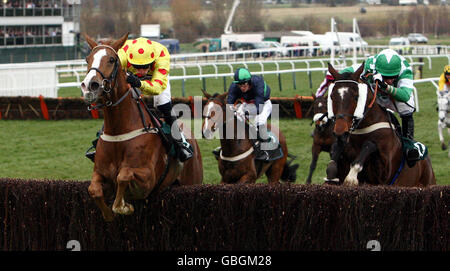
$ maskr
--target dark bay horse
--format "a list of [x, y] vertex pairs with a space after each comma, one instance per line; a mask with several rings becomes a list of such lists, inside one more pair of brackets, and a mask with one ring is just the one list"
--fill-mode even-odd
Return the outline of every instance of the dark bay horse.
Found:
[[333, 132], [337, 139], [338, 144], [343, 147], [336, 166], [330, 170], [330, 163], [327, 169], [327, 174], [331, 171], [335, 171], [340, 183], [347, 185], [358, 185], [359, 181], [370, 184], [393, 184], [399, 186], [425, 186], [437, 184], [429, 156], [419, 161], [411, 168], [406, 164], [403, 156], [402, 143], [389, 119], [388, 113], [375, 101], [377, 88], [372, 92], [368, 84], [358, 82], [364, 67], [364, 62], [355, 73], [338, 73], [330, 63], [328, 69], [335, 79], [334, 85], [330, 85], [330, 89], [328, 101], [328, 116], [336, 121]]
[[[114, 213], [126, 215], [132, 214], [134, 210], [133, 206], [125, 201], [131, 199], [144, 199], [151, 193], [157, 193], [177, 181], [181, 185], [201, 184], [203, 179], [203, 171], [200, 150], [190, 131], [184, 131], [194, 151], [194, 157], [182, 164], [169, 153], [155, 125], [159, 121], [151, 118], [150, 111], [142, 109], [143, 104], [140, 94], [127, 84], [125, 71], [121, 67], [117, 52], [127, 40], [128, 34], [117, 40], [101, 44], [97, 44], [93, 39], [85, 35], [86, 40], [91, 49], [91, 53], [86, 59], [88, 66], [88, 72], [81, 86], [84, 99], [88, 104], [96, 104], [95, 108], [102, 108], [104, 115], [104, 131], [97, 144], [93, 174], [89, 188], [89, 193], [101, 210], [106, 221], [113, 221]], [[104, 187], [110, 187], [116, 193], [112, 209], [105, 203], [104, 192], [108, 192]]]
[[332, 145], [335, 139], [333, 135], [333, 122], [327, 118], [327, 96], [325, 95], [317, 98], [313, 95], [314, 102], [313, 103], [313, 121], [315, 125], [315, 128], [312, 135], [313, 139], [312, 150], [312, 158], [311, 162], [308, 176], [306, 182], [307, 184], [311, 184], [312, 175], [316, 167], [319, 155], [322, 151], [330, 153]]
[[[244, 117], [234, 114], [228, 120], [225, 112], [227, 106], [225, 98], [227, 93], [212, 96], [205, 91], [202, 91], [208, 100], [204, 108], [204, 113], [205, 119], [202, 126], [202, 133], [205, 138], [210, 139], [213, 137], [213, 133], [217, 130], [221, 131], [223, 135], [220, 140], [221, 146], [221, 152], [218, 159], [219, 170], [222, 177], [221, 184], [242, 183], [255, 183], [258, 178], [265, 174], [270, 184], [274, 184], [279, 183], [279, 180], [294, 182], [296, 177], [297, 164], [290, 166], [290, 162], [287, 162], [288, 154], [288, 150], [285, 137], [278, 128], [268, 123], [267, 127], [273, 134], [277, 135], [282, 148], [283, 153], [283, 157], [270, 161], [256, 161], [254, 148], [249, 135], [249, 126]], [[227, 127], [234, 127], [233, 135], [229, 138], [226, 131]], [[238, 128], [243, 128], [245, 135], [241, 134], [243, 132]]]

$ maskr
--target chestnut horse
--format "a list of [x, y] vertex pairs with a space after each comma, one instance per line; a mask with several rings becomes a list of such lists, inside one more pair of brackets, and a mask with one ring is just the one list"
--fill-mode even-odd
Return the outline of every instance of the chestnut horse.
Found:
[[[141, 95], [127, 84], [125, 71], [121, 67], [117, 52], [127, 40], [128, 34], [117, 40], [109, 42], [109, 44], [97, 44], [90, 36], [84, 35], [91, 49], [91, 53], [86, 59], [88, 66], [88, 72], [81, 86], [85, 102], [89, 104], [96, 104], [95, 108], [102, 108], [104, 115], [104, 131], [97, 144], [93, 174], [88, 191], [102, 212], [105, 221], [113, 221], [114, 213], [125, 215], [132, 214], [135, 208], [125, 200], [145, 199], [151, 193], [156, 193], [173, 184], [177, 181], [181, 185], [201, 184], [203, 180], [203, 172], [201, 155], [196, 139], [188, 139], [194, 151], [194, 156], [182, 164], [173, 155], [169, 155], [170, 146], [166, 145], [159, 132], [159, 123], [150, 110], [145, 110], [146, 106], [141, 99]], [[105, 202], [104, 193], [107, 186], [111, 187], [116, 194], [111, 210]], [[187, 138], [193, 138], [189, 132]]]
[[364, 62], [355, 73], [345, 73], [341, 74], [335, 70], [330, 63], [328, 69], [335, 79], [335, 83], [330, 88], [328, 103], [328, 117], [335, 120], [333, 132], [337, 139], [337, 144], [342, 146], [342, 152], [337, 159], [337, 165], [329, 165], [327, 169], [328, 179], [331, 171], [335, 171], [340, 183], [347, 185], [358, 185], [359, 181], [370, 184], [393, 184], [399, 186], [426, 186], [436, 184], [435, 177], [429, 156], [419, 161], [411, 168], [406, 164], [403, 154], [401, 139], [397, 136], [395, 128], [389, 118], [388, 112], [375, 102], [377, 88], [373, 93], [369, 85], [365, 83], [359, 83], [359, 79], [364, 67]]
[[[220, 138], [221, 150], [218, 160], [219, 171], [222, 177], [221, 184], [242, 183], [256, 183], [254, 182], [265, 173], [270, 184], [279, 183], [280, 179], [284, 181], [295, 182], [296, 176], [297, 164], [290, 166], [291, 161], [287, 163], [288, 151], [285, 137], [277, 127], [268, 124], [266, 129], [277, 135], [284, 155], [280, 158], [270, 161], [263, 161], [255, 160], [255, 152], [249, 134], [249, 125], [246, 121], [244, 116], [238, 116], [236, 113], [227, 120], [225, 114], [227, 105], [225, 98], [228, 94], [226, 93], [220, 95], [216, 94], [212, 96], [205, 91], [202, 90], [205, 96], [208, 100], [204, 108], [205, 118], [202, 127], [203, 136], [207, 139], [212, 139], [213, 134], [216, 130], [220, 130], [224, 136]], [[228, 139], [226, 135], [226, 127], [230, 128], [232, 126], [233, 131], [232, 138]], [[239, 128], [243, 128], [245, 134], [242, 133]]]
[[312, 135], [313, 139], [312, 150], [312, 158], [311, 162], [308, 176], [306, 182], [307, 184], [311, 184], [312, 175], [316, 167], [319, 155], [322, 151], [330, 153], [332, 145], [335, 139], [333, 135], [333, 122], [327, 118], [327, 96], [325, 95], [317, 98], [313, 95], [314, 100], [312, 106], [314, 116], [313, 117], [313, 123], [315, 124], [315, 128]]

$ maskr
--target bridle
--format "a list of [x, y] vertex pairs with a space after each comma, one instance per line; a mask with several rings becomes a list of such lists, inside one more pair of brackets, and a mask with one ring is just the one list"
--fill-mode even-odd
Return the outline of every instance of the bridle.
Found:
[[[378, 83], [376, 83], [375, 90], [373, 90], [371, 85], [366, 82], [363, 83], [369, 87], [373, 94], [372, 102], [371, 100], [370, 104], [366, 107], [364, 103], [364, 111], [362, 117], [358, 117], [353, 114], [349, 114], [343, 113], [331, 116], [330, 119], [334, 122], [338, 119], [343, 119], [346, 117], [350, 117], [352, 120], [352, 124], [349, 130], [350, 133], [356, 130], [368, 113], [373, 106], [374, 102], [375, 102], [378, 88]], [[342, 80], [338, 80], [333, 83], [353, 83], [359, 86], [360, 82], [353, 80], [344, 79]], [[331, 92], [329, 96], [331, 100]]]
[[92, 70], [94, 70], [100, 74], [102, 78], [102, 83], [100, 87], [102, 90], [102, 95], [106, 93], [106, 100], [105, 104], [99, 103], [95, 105], [89, 105], [88, 110], [90, 111], [94, 109], [99, 109], [105, 106], [109, 107], [112, 106], [116, 106], [122, 102], [130, 93], [130, 89], [120, 98], [114, 103], [112, 102], [111, 91], [116, 88], [116, 80], [120, 63], [119, 57], [115, 49], [107, 45], [102, 44], [98, 45], [92, 49], [92, 52], [98, 48], [104, 48], [109, 49], [113, 51], [115, 56], [115, 60], [113, 70], [109, 76], [105, 76], [103, 72], [99, 68], [92, 67], [86, 72], [88, 73]]

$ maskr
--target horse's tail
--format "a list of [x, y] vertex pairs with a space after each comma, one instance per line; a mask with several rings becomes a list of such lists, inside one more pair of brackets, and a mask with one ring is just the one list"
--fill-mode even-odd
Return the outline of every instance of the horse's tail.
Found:
[[292, 158], [291, 159], [290, 161], [286, 162], [285, 166], [284, 166], [281, 178], [284, 181], [291, 182], [295, 182], [297, 177], [296, 172], [299, 166], [299, 164], [290, 165], [296, 157], [296, 156], [289, 154], [288, 153], [288, 157]]

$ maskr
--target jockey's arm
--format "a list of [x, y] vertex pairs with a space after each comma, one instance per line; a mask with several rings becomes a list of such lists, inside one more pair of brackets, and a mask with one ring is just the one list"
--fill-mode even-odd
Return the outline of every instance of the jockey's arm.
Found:
[[398, 83], [397, 87], [388, 85], [387, 90], [395, 100], [402, 102], [407, 102], [410, 98], [411, 95], [413, 91], [413, 80], [411, 79], [401, 79]]
[[[169, 53], [165, 47], [161, 45], [160, 47], [157, 47], [157, 53], [159, 56], [151, 66], [148, 74], [151, 75], [151, 80], [141, 80], [141, 85], [140, 89], [144, 94], [149, 95], [158, 95], [162, 93], [166, 88], [168, 83], [168, 77], [170, 69], [170, 57]], [[128, 70], [134, 74], [136, 71], [128, 61], [125, 52], [121, 48], [118, 53], [120, 59], [121, 65], [123, 70]]]
[[239, 97], [238, 92], [239, 94], [239, 90], [240, 91], [235, 83], [232, 83], [229, 88], [228, 94], [227, 97], [227, 104], [229, 104], [234, 105], [234, 104], [237, 100]]
[[443, 91], [445, 87], [446, 82], [445, 75], [446, 74], [442, 73], [439, 79], [439, 84], [438, 82], [439, 90], [439, 91]]

